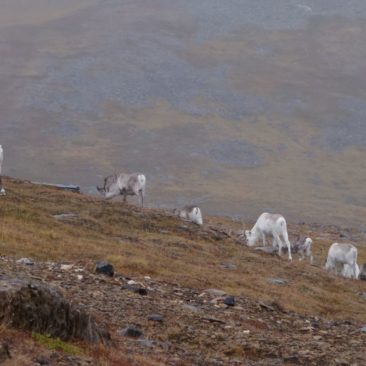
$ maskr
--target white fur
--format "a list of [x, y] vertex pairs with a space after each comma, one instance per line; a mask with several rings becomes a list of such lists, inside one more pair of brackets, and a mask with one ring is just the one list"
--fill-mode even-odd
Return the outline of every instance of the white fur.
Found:
[[143, 203], [144, 199], [146, 184], [146, 178], [144, 174], [138, 173], [133, 173], [129, 174], [125, 173], [121, 173], [119, 174], [110, 176], [104, 179], [104, 187], [102, 188], [97, 187], [98, 191], [106, 197], [104, 198], [110, 199], [119, 195], [123, 195], [125, 202], [128, 195], [135, 195], [139, 196], [140, 200], [141, 207], [143, 207]]
[[2, 171], [2, 167], [4, 156], [4, 154], [2, 146], [0, 144], [0, 195], [4, 195], [6, 194], [5, 190], [2, 185], [2, 175], [1, 177]]
[[200, 208], [196, 206], [187, 206], [189, 207], [184, 207], [183, 209], [178, 211], [178, 214], [180, 218], [190, 221], [198, 225], [203, 225], [203, 220], [202, 213]]
[[309, 259], [311, 264], [313, 264], [312, 245], [313, 242], [311, 238], [307, 237], [309, 238], [306, 238], [304, 243], [298, 245], [298, 252], [300, 255], [300, 256], [299, 260], [302, 261], [305, 257], [306, 255]]
[[273, 246], [278, 245], [279, 249], [279, 255], [283, 254], [282, 253], [282, 248], [283, 244], [281, 238], [285, 241], [288, 251], [289, 260], [292, 260], [291, 249], [291, 245], [288, 239], [287, 226], [285, 218], [282, 215], [266, 213], [262, 213], [259, 217], [256, 223], [250, 231], [246, 229], [245, 233], [247, 241], [248, 246], [254, 246], [259, 239], [262, 238], [263, 243], [264, 247], [266, 244], [266, 235], [272, 235], [273, 239]]
[[325, 268], [328, 272], [332, 270], [337, 272], [337, 263], [343, 265], [342, 276], [344, 273], [345, 277], [354, 278], [358, 278], [359, 273], [359, 269], [357, 263], [357, 257], [358, 253], [357, 249], [354, 245], [350, 244], [346, 244], [333, 243], [330, 247], [328, 251], [327, 262], [326, 260]]

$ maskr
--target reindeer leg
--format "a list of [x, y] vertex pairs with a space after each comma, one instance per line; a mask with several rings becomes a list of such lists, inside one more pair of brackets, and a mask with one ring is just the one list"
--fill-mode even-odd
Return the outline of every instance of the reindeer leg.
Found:
[[263, 245], [265, 248], [266, 244], [266, 237], [264, 233], [262, 233], [262, 239]]
[[139, 192], [140, 200], [141, 208], [143, 208], [144, 204], [144, 194], [143, 190], [140, 190]]

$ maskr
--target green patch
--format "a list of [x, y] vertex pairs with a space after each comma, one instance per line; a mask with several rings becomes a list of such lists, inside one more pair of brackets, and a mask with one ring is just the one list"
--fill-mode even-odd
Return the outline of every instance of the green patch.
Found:
[[38, 343], [46, 347], [51, 350], [54, 350], [61, 351], [69, 355], [76, 356], [84, 355], [82, 349], [78, 347], [67, 342], [62, 341], [58, 338], [52, 338], [48, 335], [43, 335], [39, 333], [35, 332], [32, 332], [32, 338]]

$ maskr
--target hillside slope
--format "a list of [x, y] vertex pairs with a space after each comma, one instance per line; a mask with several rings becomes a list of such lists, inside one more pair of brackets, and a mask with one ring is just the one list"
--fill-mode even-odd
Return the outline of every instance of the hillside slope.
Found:
[[[2, 257], [0, 273], [32, 276], [62, 289], [67, 297], [87, 308], [110, 329], [114, 340], [113, 351], [82, 345], [83, 352], [96, 363], [116, 365], [129, 364], [215, 365], [336, 364], [336, 359], [363, 364], [366, 360], [362, 350], [366, 343], [366, 336], [358, 330], [366, 321], [366, 284], [362, 281], [345, 280], [325, 273], [322, 267], [329, 245], [336, 240], [353, 240], [359, 248], [359, 263], [366, 262], [365, 234], [357, 231], [317, 225], [293, 225], [289, 217], [290, 240], [298, 234], [308, 235], [313, 238], [316, 263], [313, 267], [296, 259], [291, 264], [284, 258], [263, 254], [236, 242], [230, 231], [242, 228], [241, 224], [226, 218], [210, 217], [202, 228], [184, 223], [163, 210], [146, 209], [62, 191], [21, 181], [6, 179], [7, 195], [0, 200], [0, 253]], [[95, 260], [105, 259], [114, 265], [117, 274], [112, 280], [94, 274]], [[138, 325], [144, 332], [145, 342], [128, 340], [117, 332], [129, 324]], [[236, 307], [226, 307], [219, 296], [214, 296], [204, 289], [219, 289], [236, 297]], [[133, 279], [149, 292], [147, 296], [142, 296], [126, 289], [128, 278]], [[19, 265], [13, 260], [20, 257], [30, 257], [36, 262], [34, 266]], [[17, 355], [22, 353], [11, 340], [14, 330], [2, 328]], [[156, 323], [146, 319], [151, 312], [164, 315], [164, 321]], [[60, 263], [73, 264], [74, 269], [67, 271], [61, 270]], [[283, 285], [271, 283], [272, 278], [280, 278], [288, 281]], [[53, 215], [74, 214], [60, 220]], [[81, 281], [76, 279], [76, 273], [84, 273]]]

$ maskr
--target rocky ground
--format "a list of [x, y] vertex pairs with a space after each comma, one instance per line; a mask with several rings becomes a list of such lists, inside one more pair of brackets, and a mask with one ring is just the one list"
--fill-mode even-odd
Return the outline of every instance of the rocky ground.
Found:
[[[366, 282], [339, 278], [324, 271], [323, 265], [329, 245], [335, 241], [353, 242], [358, 248], [360, 265], [366, 262], [365, 232], [354, 228], [288, 222], [290, 241], [294, 243], [298, 236], [310, 236], [313, 240], [314, 266], [305, 261], [299, 262], [297, 253], [292, 261], [246, 247], [237, 235], [243, 228], [248, 228], [253, 224], [222, 217], [206, 217], [203, 227], [183, 222], [167, 211], [124, 205], [119, 202], [107, 202], [91, 197], [6, 178], [7, 195], [2, 197], [0, 203], [0, 308], [0, 363], [6, 366], [57, 365], [143, 366], [224, 365], [366, 365]], [[90, 342], [89, 321], [85, 321], [87, 332], [75, 330], [89, 317], [76, 315], [90, 314], [90, 324], [97, 324], [96, 334], [111, 334], [98, 343]], [[49, 287], [62, 298], [54, 300], [61, 307], [47, 306], [37, 290]], [[96, 272], [96, 263], [103, 260], [111, 264], [114, 270], [113, 277]], [[23, 284], [21, 298], [10, 294], [8, 278]], [[47, 311], [61, 326], [61, 333], [49, 326], [46, 317]], [[17, 314], [22, 315], [22, 322], [11, 321], [17, 318]], [[37, 303], [43, 311], [33, 310]], [[70, 308], [64, 301], [72, 303]]]
[[[139, 355], [166, 365], [360, 365], [366, 364], [366, 331], [359, 323], [347, 320], [341, 321], [326, 320], [315, 316], [307, 316], [287, 311], [275, 302], [267, 302], [257, 301], [241, 296], [232, 297], [219, 289], [198, 290], [156, 280], [147, 276], [139, 278], [127, 278], [118, 272], [112, 277], [95, 273], [93, 262], [68, 263], [36, 262], [32, 264], [18, 263], [14, 258], [2, 257], [0, 275], [13, 275], [33, 281], [45, 283], [62, 290], [64, 296], [96, 316], [99, 322], [110, 329], [112, 337], [111, 351], [122, 348], [130, 355]], [[34, 357], [32, 365], [95, 364], [89, 359], [66, 356], [66, 360], [46, 352], [45, 356], [41, 355]], [[10, 354], [17, 354], [19, 347], [11, 342], [8, 346]], [[279, 279], [267, 279], [278, 286], [287, 286], [286, 282]], [[234, 267], [227, 264], [225, 269], [230, 272]]]

